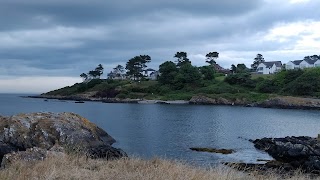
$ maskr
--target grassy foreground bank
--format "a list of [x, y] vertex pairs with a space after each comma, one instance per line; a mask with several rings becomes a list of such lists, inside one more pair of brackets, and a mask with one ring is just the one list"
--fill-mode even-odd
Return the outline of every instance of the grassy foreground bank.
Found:
[[0, 170], [0, 179], [16, 180], [33, 179], [107, 179], [114, 180], [121, 179], [140, 180], [151, 179], [168, 180], [172, 179], [191, 180], [202, 180], [215, 179], [219, 180], [238, 179], [250, 180], [257, 179], [308, 179], [307, 177], [298, 174], [289, 178], [280, 177], [272, 173], [263, 176], [253, 172], [252, 174], [245, 173], [229, 168], [225, 167], [210, 169], [203, 169], [177, 162], [159, 159], [143, 160], [136, 158], [123, 159], [111, 161], [86, 159], [87, 158], [72, 156], [65, 156], [67, 157], [49, 158], [42, 161], [32, 163], [28, 162], [18, 162], [5, 169]]

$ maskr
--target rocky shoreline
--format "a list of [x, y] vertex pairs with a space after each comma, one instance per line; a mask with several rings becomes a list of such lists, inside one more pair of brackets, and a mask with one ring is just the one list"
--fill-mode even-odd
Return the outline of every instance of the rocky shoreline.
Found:
[[269, 169], [280, 169], [286, 172], [294, 171], [299, 170], [306, 173], [320, 174], [320, 142], [318, 138], [314, 138], [306, 136], [302, 136], [298, 137], [293, 136], [289, 137], [282, 138], [263, 138], [250, 141], [253, 142], [256, 149], [264, 151], [274, 158], [274, 161], [270, 161], [263, 165], [248, 165], [262, 170]]
[[252, 103], [244, 99], [237, 99], [231, 100], [220, 97], [216, 98], [211, 98], [201, 95], [197, 95], [192, 97], [189, 101], [181, 100], [170, 101], [156, 100], [132, 99], [107, 98], [96, 98], [88, 96], [82, 95], [63, 96], [41, 95], [34, 96], [24, 96], [30, 98], [55, 99], [60, 100], [85, 101], [93, 101], [107, 103], [123, 103], [146, 104], [180, 104], [203, 105], [229, 105], [234, 106], [255, 107], [268, 108], [289, 109], [293, 109], [316, 110], [320, 110], [320, 99], [283, 96], [274, 97], [264, 101], [260, 102], [256, 102]]
[[125, 152], [120, 149], [112, 147], [112, 145], [115, 141], [112, 137], [103, 130], [88, 120], [74, 113], [31, 113], [27, 114], [21, 114], [8, 117], [0, 116], [0, 156], [1, 168], [3, 168], [18, 160], [30, 161], [41, 160], [48, 157], [64, 156], [67, 153], [76, 153], [84, 155], [91, 158], [98, 158], [113, 159], [127, 156]]

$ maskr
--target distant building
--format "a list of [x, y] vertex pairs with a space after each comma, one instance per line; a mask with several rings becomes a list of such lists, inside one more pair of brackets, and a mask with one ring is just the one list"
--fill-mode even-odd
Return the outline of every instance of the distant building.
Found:
[[218, 64], [217, 65], [216, 63], [212, 65], [215, 71], [215, 72], [220, 73], [229, 74], [232, 72], [230, 70], [226, 69], [225, 69]]
[[256, 70], [258, 74], [273, 74], [280, 71], [282, 67], [282, 65], [281, 61], [270, 61], [268, 62], [263, 62], [258, 65], [257, 70]]
[[320, 67], [320, 60], [304, 59], [306, 60], [300, 60], [290, 61], [286, 64], [286, 68], [287, 70], [294, 69], [300, 69], [316, 67]]
[[155, 70], [150, 68], [147, 68], [149, 69], [143, 70], [143, 75], [146, 77], [150, 77], [151, 74], [155, 72]]
[[148, 78], [151, 80], [157, 80], [159, 75], [160, 75], [160, 72], [159, 71], [155, 71], [153, 72], [152, 72]]
[[111, 72], [107, 74], [108, 78], [108, 79], [121, 80], [126, 79], [126, 77], [127, 79], [126, 74], [122, 74], [116, 73], [112, 71]]

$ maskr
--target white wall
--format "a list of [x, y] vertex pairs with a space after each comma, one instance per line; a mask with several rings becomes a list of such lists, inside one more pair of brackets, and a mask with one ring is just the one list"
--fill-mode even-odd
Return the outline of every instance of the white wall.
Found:
[[294, 69], [294, 68], [296, 65], [290, 61], [286, 64], [286, 68], [287, 70]]
[[314, 64], [315, 67], [320, 67], [320, 60], [317, 60]]
[[[281, 70], [281, 66], [280, 68], [277, 68], [275, 64], [270, 68], [267, 68], [265, 64], [261, 63], [260, 63], [257, 68], [257, 72], [259, 73], [266, 74], [274, 74], [276, 72]], [[262, 68], [262, 70], [260, 69], [259, 71], [259, 68]]]
[[257, 72], [263, 74], [264, 74], [264, 71], [266, 67], [263, 63], [260, 63], [257, 68]]
[[299, 66], [301, 69], [307, 68], [314, 67], [314, 65], [311, 65], [304, 60], [304, 61], [301, 62]]

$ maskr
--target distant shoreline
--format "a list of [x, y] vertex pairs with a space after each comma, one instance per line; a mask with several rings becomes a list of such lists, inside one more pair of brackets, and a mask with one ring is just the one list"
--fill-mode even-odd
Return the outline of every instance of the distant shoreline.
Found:
[[188, 104], [193, 105], [226, 105], [231, 106], [254, 107], [268, 108], [285, 109], [291, 109], [314, 110], [320, 110], [320, 99], [310, 98], [306, 98], [286, 96], [280, 96], [271, 98], [262, 102], [246, 103], [248, 102], [238, 101], [239, 100], [234, 101], [223, 98], [214, 99], [203, 96], [198, 95], [193, 97], [188, 101], [184, 100], [166, 100], [168, 101], [161, 100], [131, 99], [107, 98], [97, 98], [87, 97], [79, 95], [66, 96], [40, 95], [34, 95], [30, 96], [21, 96], [27, 98], [54, 99], [61, 100], [82, 101], [86, 101], [108, 103], [120, 103], [143, 104], [163, 104], [180, 105], [184, 105]]

